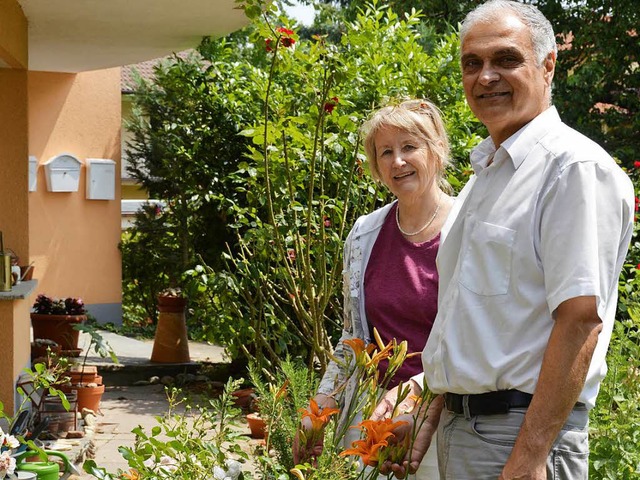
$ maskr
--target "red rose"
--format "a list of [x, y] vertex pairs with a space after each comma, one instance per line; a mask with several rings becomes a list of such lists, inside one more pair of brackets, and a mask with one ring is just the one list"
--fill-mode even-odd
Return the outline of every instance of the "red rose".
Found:
[[324, 104], [323, 109], [329, 114], [331, 114], [334, 109], [339, 102], [339, 101], [338, 97], [333, 97], [330, 99]]
[[280, 27], [276, 29], [277, 34], [278, 33], [282, 36], [281, 41], [282, 45], [285, 47], [290, 47], [295, 43], [295, 39], [291, 36], [295, 33], [291, 30], [283, 27]]
[[280, 27], [275, 30], [279, 33], [286, 36], [290, 36], [294, 34], [295, 33], [291, 30], [283, 27]]
[[640, 161], [635, 161], [634, 164], [634, 168], [640, 168]]

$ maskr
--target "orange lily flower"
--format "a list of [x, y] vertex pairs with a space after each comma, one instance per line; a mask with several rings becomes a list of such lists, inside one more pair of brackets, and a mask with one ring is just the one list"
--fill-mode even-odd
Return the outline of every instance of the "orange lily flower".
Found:
[[378, 365], [381, 360], [387, 359], [391, 356], [391, 352], [394, 346], [390, 343], [385, 346], [382, 350], [375, 354], [371, 359], [365, 366], [367, 368]]
[[135, 469], [130, 469], [128, 473], [122, 473], [121, 477], [122, 479], [131, 480], [140, 480], [141, 476], [139, 472]]
[[326, 426], [330, 419], [330, 417], [338, 413], [340, 409], [334, 408], [320, 408], [315, 400], [311, 398], [309, 410], [304, 409], [300, 409], [303, 418], [308, 417], [310, 418], [312, 425], [312, 429], [315, 431], [321, 431]]
[[352, 349], [355, 355], [356, 363], [359, 366], [363, 366], [371, 361], [370, 357], [371, 353], [375, 350], [375, 345], [371, 344], [365, 346], [365, 344], [363, 340], [359, 338], [353, 338], [342, 341]]
[[[369, 466], [377, 466], [379, 462], [389, 458], [389, 452], [385, 451], [384, 447], [389, 447], [389, 437], [394, 436], [393, 431], [396, 427], [406, 424], [408, 422], [400, 421], [393, 421], [391, 418], [378, 421], [370, 420], [365, 420], [355, 427], [365, 432], [365, 439], [354, 441], [351, 449], [347, 449], [340, 453], [341, 456], [352, 455], [360, 456], [365, 464]], [[398, 458], [399, 452], [392, 452], [394, 458]]]

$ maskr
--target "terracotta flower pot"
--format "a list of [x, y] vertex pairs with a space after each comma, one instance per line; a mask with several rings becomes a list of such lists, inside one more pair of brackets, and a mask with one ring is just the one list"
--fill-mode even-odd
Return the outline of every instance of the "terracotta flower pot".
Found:
[[93, 386], [90, 386], [86, 384], [80, 385], [70, 385], [62, 386], [61, 389], [64, 393], [70, 392], [75, 393], [77, 397], [77, 407], [78, 411], [82, 411], [85, 408], [89, 409], [96, 413], [99, 411], [101, 399], [105, 391], [105, 385], [101, 384]]
[[266, 424], [265, 420], [256, 413], [252, 413], [245, 415], [251, 432], [251, 437], [257, 439], [262, 439], [266, 437]]
[[161, 363], [190, 363], [190, 358], [188, 340], [186, 325], [185, 310], [187, 299], [182, 297], [170, 296], [161, 296], [157, 297], [159, 314], [154, 340], [151, 361]]
[[33, 334], [34, 338], [49, 339], [54, 341], [60, 346], [62, 350], [78, 350], [79, 331], [72, 327], [79, 323], [84, 323], [87, 319], [86, 315], [55, 315], [30, 313], [33, 330]]
[[232, 392], [231, 394], [233, 397], [234, 405], [246, 411], [250, 411], [250, 407], [257, 397], [254, 388], [244, 388]]
[[37, 359], [45, 362], [49, 355], [60, 356], [62, 348], [57, 344], [50, 345], [44, 344], [39, 344], [35, 342], [31, 344], [31, 358], [32, 362]]
[[78, 365], [71, 367], [66, 373], [65, 371], [65, 376], [69, 376], [71, 385], [92, 383], [101, 384], [102, 382], [102, 377], [98, 374], [96, 366], [84, 366]]

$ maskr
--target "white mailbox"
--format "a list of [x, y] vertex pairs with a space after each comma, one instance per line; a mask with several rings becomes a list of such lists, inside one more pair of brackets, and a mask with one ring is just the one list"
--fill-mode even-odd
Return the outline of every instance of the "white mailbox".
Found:
[[73, 192], [78, 191], [79, 180], [80, 176], [81, 163], [77, 158], [72, 155], [64, 153], [54, 157], [44, 163], [47, 188], [49, 192]]
[[37, 190], [37, 174], [38, 162], [36, 156], [29, 156], [29, 175], [28, 179], [29, 183], [29, 191], [32, 192]]
[[115, 200], [116, 171], [116, 162], [109, 159], [93, 159], [91, 158], [86, 160], [86, 198], [93, 200]]

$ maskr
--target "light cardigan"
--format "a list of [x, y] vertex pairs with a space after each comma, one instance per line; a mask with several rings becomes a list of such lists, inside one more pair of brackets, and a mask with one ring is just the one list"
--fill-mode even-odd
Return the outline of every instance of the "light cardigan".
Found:
[[[344, 298], [343, 313], [343, 329], [342, 334], [333, 354], [336, 360], [331, 360], [318, 388], [318, 393], [334, 397], [340, 407], [351, 404], [357, 386], [355, 378], [346, 379], [346, 373], [352, 370], [352, 362], [345, 369], [344, 365], [347, 359], [353, 360], [352, 350], [342, 342], [347, 339], [356, 338], [364, 339], [365, 345], [371, 343], [368, 323], [365, 310], [364, 287], [364, 274], [374, 245], [384, 222], [395, 201], [369, 214], [359, 217], [356, 221], [345, 242], [343, 258], [343, 294]], [[343, 408], [341, 415], [341, 422], [346, 420], [347, 410]], [[346, 389], [337, 391], [343, 384], [347, 380]]]

